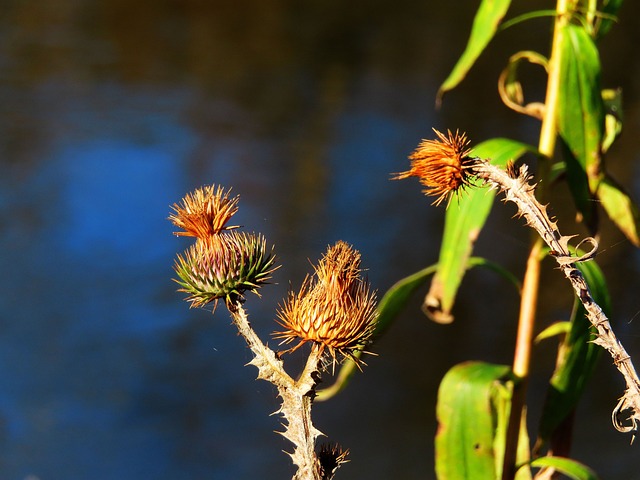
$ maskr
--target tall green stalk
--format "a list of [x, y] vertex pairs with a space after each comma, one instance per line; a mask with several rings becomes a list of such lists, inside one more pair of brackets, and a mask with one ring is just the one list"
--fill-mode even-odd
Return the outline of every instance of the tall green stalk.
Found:
[[[539, 288], [542, 252], [545, 242], [536, 234], [532, 239], [524, 277], [512, 371], [517, 380], [513, 391], [503, 466], [503, 480], [511, 480], [515, 477], [517, 447], [522, 414], [526, 399], [528, 380], [530, 371], [531, 353], [535, 324]], [[568, 8], [576, 5], [568, 0], [557, 0], [556, 13], [551, 52], [547, 68], [548, 74], [545, 104], [538, 146], [541, 159], [536, 177], [537, 196], [544, 203], [547, 196], [551, 161], [553, 157], [556, 143], [558, 98], [561, 75], [562, 36], [571, 13]]]

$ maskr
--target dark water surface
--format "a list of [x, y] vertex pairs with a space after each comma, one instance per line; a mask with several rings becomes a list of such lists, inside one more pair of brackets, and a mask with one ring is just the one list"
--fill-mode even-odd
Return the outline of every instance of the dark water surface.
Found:
[[[360, 249], [374, 287], [383, 292], [398, 279], [436, 261], [444, 211], [430, 206], [416, 182], [389, 182], [389, 174], [407, 168], [406, 156], [431, 127], [465, 129], [474, 142], [502, 135], [536, 144], [538, 123], [508, 112], [498, 101], [494, 83], [508, 56], [522, 48], [545, 49], [549, 40], [547, 19], [505, 32], [460, 89], [448, 95], [440, 112], [433, 108], [435, 92], [465, 45], [476, 2], [394, 2], [186, 1], [60, 0], [34, 2], [5, 0], [0, 6], [0, 271], [0, 479], [81, 480], [146, 479], [163, 480], [290, 478], [292, 471], [276, 417], [268, 416], [279, 406], [271, 386], [255, 380], [255, 369], [242, 366], [251, 358], [222, 308], [215, 313], [188, 310], [171, 279], [173, 258], [187, 243], [172, 236], [168, 207], [190, 189], [213, 182], [230, 187], [242, 198], [237, 222], [263, 234], [275, 245], [282, 267], [269, 287], [246, 303], [252, 320], [264, 337], [274, 328], [274, 310], [291, 284], [297, 285], [328, 244], [342, 238]], [[378, 354], [344, 394], [313, 409], [316, 426], [351, 450], [351, 460], [338, 475], [347, 479], [433, 479], [434, 408], [437, 385], [448, 368], [468, 358], [510, 363], [518, 299], [511, 287], [490, 273], [473, 271], [465, 281], [452, 326], [434, 325], [421, 316], [418, 297], [377, 347]], [[610, 480], [640, 479], [640, 448], [610, 426], [609, 414], [624, 386], [605, 356], [577, 414], [575, 455]], [[625, 89], [626, 133], [612, 153], [609, 168], [640, 199], [638, 7], [628, 2], [618, 24], [603, 44], [604, 85]], [[611, 226], [604, 228], [600, 263], [612, 284], [615, 329], [637, 364], [640, 360], [640, 257]], [[476, 251], [521, 274], [529, 236], [509, 207], [496, 206]], [[540, 328], [569, 314], [570, 289], [549, 265], [543, 285]], [[537, 406], [553, 363], [553, 345], [538, 346], [531, 398]], [[532, 69], [526, 95], [539, 100], [544, 88], [539, 73]], [[578, 232], [571, 216], [556, 209], [566, 233]], [[558, 193], [556, 205], [568, 202], [566, 192]], [[531, 9], [539, 2], [526, 2], [518, 8]]]

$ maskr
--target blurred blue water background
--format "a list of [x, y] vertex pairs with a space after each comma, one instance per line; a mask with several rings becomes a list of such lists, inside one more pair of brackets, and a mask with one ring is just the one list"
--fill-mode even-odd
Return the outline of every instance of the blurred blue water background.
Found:
[[[189, 310], [171, 280], [173, 259], [188, 243], [172, 236], [168, 207], [195, 187], [216, 182], [242, 196], [237, 223], [268, 236], [282, 265], [272, 284], [246, 302], [252, 321], [265, 338], [274, 328], [275, 309], [291, 285], [297, 286], [328, 244], [342, 238], [360, 249], [373, 286], [382, 293], [398, 279], [436, 261], [444, 211], [430, 206], [416, 182], [389, 182], [389, 174], [407, 168], [406, 156], [432, 128], [463, 128], [475, 143], [499, 135], [536, 143], [538, 124], [501, 107], [495, 88], [497, 76], [510, 55], [523, 48], [546, 50], [549, 38], [548, 18], [505, 31], [460, 88], [446, 96], [441, 111], [434, 110], [435, 92], [464, 47], [477, 2], [386, 2], [196, 1], [53, 0], [45, 2], [0, 1], [0, 283], [0, 479], [93, 480], [149, 478], [153, 480], [290, 478], [292, 471], [277, 418], [269, 415], [279, 406], [271, 386], [255, 379], [255, 369], [242, 366], [251, 358], [222, 308], [215, 313]], [[449, 367], [468, 358], [510, 363], [518, 302], [514, 289], [491, 273], [472, 271], [464, 283], [452, 326], [433, 325], [419, 312], [419, 295], [378, 346], [366, 369], [340, 397], [314, 408], [316, 427], [351, 450], [351, 462], [340, 471], [341, 479], [433, 479], [434, 406], [438, 383]], [[578, 410], [574, 453], [608, 480], [640, 479], [638, 448], [611, 427], [609, 416], [624, 385], [606, 357]], [[610, 170], [639, 198], [640, 73], [638, 7], [627, 1], [620, 22], [603, 42], [604, 85], [625, 88], [625, 133], [609, 158]], [[640, 362], [640, 258], [615, 229], [605, 225], [599, 261], [611, 283], [616, 331], [632, 356]], [[513, 208], [497, 206], [476, 251], [522, 274], [529, 232], [512, 219]], [[550, 264], [545, 274], [540, 327], [568, 316], [571, 292]], [[538, 346], [531, 394], [533, 405], [540, 401], [553, 363], [553, 345]], [[553, 198], [565, 233], [578, 233], [566, 191]], [[526, 95], [540, 101], [545, 88], [539, 71], [526, 71]], [[540, 5], [528, 0], [515, 6], [523, 12]]]

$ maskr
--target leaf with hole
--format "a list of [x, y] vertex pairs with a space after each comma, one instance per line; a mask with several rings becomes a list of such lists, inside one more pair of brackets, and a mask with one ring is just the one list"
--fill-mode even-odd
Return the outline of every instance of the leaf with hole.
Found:
[[447, 372], [439, 388], [436, 412], [438, 423], [438, 429], [436, 437], [436, 473], [439, 480], [473, 479], [478, 480], [494, 480], [500, 477], [504, 447], [503, 438], [509, 416], [509, 407], [513, 382], [510, 367], [480, 362], [466, 362], [455, 366]]

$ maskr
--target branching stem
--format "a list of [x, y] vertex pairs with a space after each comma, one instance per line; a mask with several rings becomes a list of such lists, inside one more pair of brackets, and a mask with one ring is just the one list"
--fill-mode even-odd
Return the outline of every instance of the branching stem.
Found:
[[283, 363], [276, 353], [263, 343], [250, 325], [247, 315], [241, 304], [237, 302], [228, 306], [233, 322], [251, 350], [254, 356], [250, 364], [258, 368], [258, 378], [268, 381], [275, 385], [282, 400], [282, 404], [277, 413], [281, 414], [285, 421], [285, 431], [280, 433], [294, 444], [294, 450], [290, 455], [298, 469], [292, 480], [323, 480], [319, 461], [315, 449], [316, 438], [323, 434], [313, 426], [311, 418], [311, 409], [320, 373], [320, 368], [322, 353], [321, 347], [314, 345], [308, 358], [305, 367], [298, 380], [294, 380], [283, 368]]

